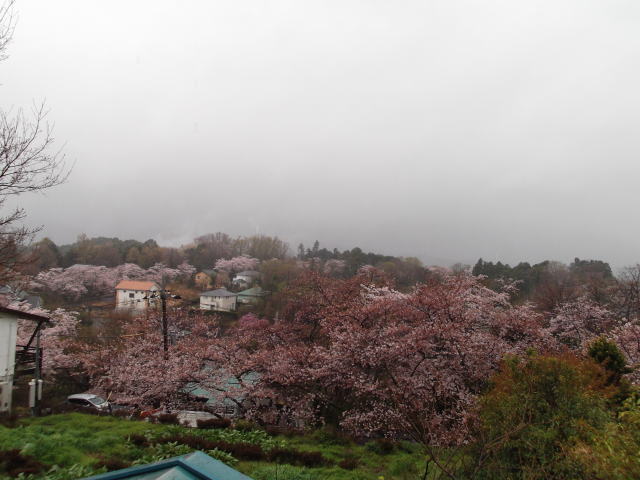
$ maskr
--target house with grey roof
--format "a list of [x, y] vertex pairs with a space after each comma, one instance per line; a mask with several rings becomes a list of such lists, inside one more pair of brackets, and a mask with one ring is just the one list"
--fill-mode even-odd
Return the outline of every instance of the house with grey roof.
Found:
[[251, 270], [246, 271], [242, 271], [234, 275], [232, 282], [234, 285], [241, 286], [249, 286], [255, 283], [260, 277], [260, 272]]
[[240, 304], [250, 304], [255, 305], [270, 292], [264, 291], [260, 286], [256, 286], [251, 288], [238, 292], [238, 297], [237, 302]]
[[237, 303], [237, 294], [229, 291], [223, 287], [218, 289], [200, 293], [200, 309], [205, 310], [225, 312], [235, 311]]

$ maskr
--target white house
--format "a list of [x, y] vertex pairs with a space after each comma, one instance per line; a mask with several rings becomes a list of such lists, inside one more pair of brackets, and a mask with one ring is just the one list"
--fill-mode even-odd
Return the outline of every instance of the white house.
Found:
[[116, 287], [116, 309], [129, 309], [142, 310], [146, 309], [149, 305], [154, 303], [154, 300], [148, 298], [152, 293], [160, 290], [160, 286], [154, 282], [148, 281], [144, 281], [122, 280]]
[[236, 285], [249, 286], [258, 280], [260, 276], [260, 272], [251, 270], [243, 271], [236, 274], [233, 278], [232, 283]]
[[237, 294], [229, 291], [224, 288], [204, 292], [200, 294], [200, 310], [225, 311], [235, 311], [237, 302]]
[[[50, 319], [44, 316], [32, 314], [9, 308], [0, 306], [0, 412], [10, 412], [13, 387], [13, 383], [16, 361], [17, 321], [21, 319], [37, 322], [31, 344], [39, 332], [40, 327]], [[32, 345], [18, 347], [22, 350], [27, 351], [34, 348]]]

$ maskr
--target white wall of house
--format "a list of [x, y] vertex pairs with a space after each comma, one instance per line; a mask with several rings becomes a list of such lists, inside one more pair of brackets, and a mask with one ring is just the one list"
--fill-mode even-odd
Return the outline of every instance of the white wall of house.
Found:
[[17, 338], [17, 318], [0, 312], [0, 412], [10, 411], [11, 407], [11, 403], [13, 379], [15, 367], [16, 344]]
[[200, 296], [200, 309], [204, 310], [225, 311], [235, 311], [236, 307], [237, 296]]
[[145, 310], [149, 305], [153, 305], [156, 299], [144, 299], [145, 296], [149, 296], [151, 293], [159, 289], [153, 286], [150, 290], [132, 290], [118, 289], [116, 292], [116, 308], [125, 308], [139, 310]]

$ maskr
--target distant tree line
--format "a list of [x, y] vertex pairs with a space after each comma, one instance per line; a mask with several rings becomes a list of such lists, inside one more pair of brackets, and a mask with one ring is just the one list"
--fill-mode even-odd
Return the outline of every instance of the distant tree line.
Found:
[[244, 256], [248, 256], [270, 264], [273, 270], [287, 269], [278, 267], [279, 262], [289, 262], [296, 260], [316, 269], [323, 269], [345, 278], [354, 275], [362, 266], [371, 265], [394, 277], [400, 286], [409, 286], [425, 279], [426, 271], [419, 259], [412, 257], [397, 257], [364, 251], [358, 247], [342, 251], [321, 248], [317, 240], [311, 248], [305, 249], [301, 243], [295, 258], [289, 256], [290, 249], [287, 243], [275, 236], [259, 235], [233, 237], [225, 233], [219, 232], [199, 236], [189, 244], [178, 248], [161, 246], [153, 239], [141, 241], [131, 239], [123, 240], [116, 237], [100, 237], [90, 238], [84, 234], [79, 235], [74, 243], [60, 246], [47, 237], [31, 245], [29, 252], [34, 260], [26, 269], [25, 273], [32, 275], [53, 268], [66, 268], [78, 264], [114, 267], [127, 263], [134, 264], [146, 269], [160, 263], [172, 268], [186, 262], [200, 270], [213, 268], [218, 260]]
[[159, 246], [155, 240], [151, 239], [141, 242], [137, 240], [102, 237], [90, 238], [83, 234], [72, 244], [58, 246], [50, 238], [45, 238], [33, 244], [29, 250], [35, 260], [26, 269], [26, 273], [34, 275], [41, 271], [61, 267], [65, 268], [79, 264], [113, 267], [128, 263], [147, 268], [159, 263], [174, 268], [186, 261], [199, 269], [212, 268], [218, 259], [246, 255], [262, 260], [286, 257], [288, 245], [276, 237], [261, 235], [234, 238], [224, 233], [215, 233], [201, 236], [195, 239], [193, 243], [179, 248]]
[[346, 278], [355, 275], [362, 266], [369, 265], [381, 270], [395, 279], [398, 287], [407, 287], [425, 280], [428, 275], [428, 271], [419, 259], [414, 257], [398, 257], [369, 252], [365, 253], [362, 249], [358, 247], [340, 252], [337, 248], [330, 250], [320, 247], [319, 241], [315, 240], [312, 248], [305, 248], [304, 244], [299, 244], [297, 251], [297, 260], [308, 262], [316, 262], [324, 266], [331, 260], [336, 260], [344, 262], [344, 267], [341, 271], [342, 277]]
[[552, 310], [562, 303], [575, 298], [580, 295], [586, 294], [596, 302], [604, 303], [613, 287], [617, 282], [608, 263], [600, 260], [583, 260], [576, 257], [573, 262], [568, 265], [559, 262], [547, 260], [533, 265], [526, 262], [522, 262], [513, 267], [508, 264], [488, 262], [480, 258], [472, 270], [473, 275], [481, 275], [485, 277], [484, 283], [491, 288], [496, 289], [500, 288], [504, 281], [517, 280], [518, 291], [514, 296], [516, 301], [533, 300], [543, 310], [548, 311]]

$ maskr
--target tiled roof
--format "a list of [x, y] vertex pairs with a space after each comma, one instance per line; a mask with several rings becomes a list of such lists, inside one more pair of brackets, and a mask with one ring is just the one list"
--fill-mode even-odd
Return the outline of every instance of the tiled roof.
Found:
[[155, 282], [147, 281], [122, 280], [116, 287], [116, 289], [129, 290], [140, 290], [147, 291], [154, 287], [159, 288]]

